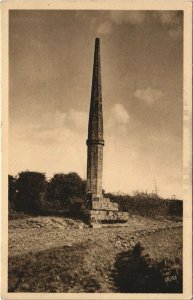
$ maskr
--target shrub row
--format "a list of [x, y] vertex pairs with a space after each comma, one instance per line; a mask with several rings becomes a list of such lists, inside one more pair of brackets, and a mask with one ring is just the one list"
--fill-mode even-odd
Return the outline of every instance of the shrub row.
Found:
[[[59, 212], [69, 210], [78, 210], [80, 202], [84, 201], [86, 194], [86, 181], [81, 179], [81, 178], [78, 174], [73, 172], [66, 174], [60, 173], [55, 175], [49, 180], [47, 180], [44, 173], [26, 171], [20, 173], [15, 177], [9, 175], [9, 212], [20, 212], [36, 214], [45, 211], [50, 212], [55, 210]], [[164, 199], [155, 194], [136, 193], [134, 196], [126, 195], [118, 195], [109, 193], [104, 195], [112, 200], [111, 201], [118, 203], [120, 211], [124, 211], [151, 217], [158, 216], [182, 216], [183, 210], [183, 202], [179, 200]]]
[[62, 173], [56, 174], [48, 181], [46, 178], [44, 173], [26, 171], [20, 173], [15, 177], [9, 175], [9, 190], [8, 194], [9, 200], [9, 212], [22, 212], [27, 213], [38, 214], [43, 211], [51, 211], [55, 210], [59, 211], [69, 209], [71, 202], [75, 202], [75, 199], [83, 198], [85, 196], [86, 190], [85, 192], [86, 182], [81, 179], [79, 175], [75, 173], [63, 174]]
[[143, 216], [155, 217], [156, 216], [178, 216], [182, 217], [183, 211], [183, 201], [179, 200], [164, 199], [155, 194], [147, 194], [141, 193], [134, 195], [136, 196], [122, 195], [118, 195], [110, 194], [111, 193], [105, 195], [111, 199], [111, 201], [118, 203], [119, 207], [120, 210], [130, 212], [135, 214], [139, 214]]

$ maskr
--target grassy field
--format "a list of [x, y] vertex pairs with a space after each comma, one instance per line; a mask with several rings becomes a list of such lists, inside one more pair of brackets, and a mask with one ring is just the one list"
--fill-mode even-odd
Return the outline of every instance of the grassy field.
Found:
[[[9, 273], [8, 277], [9, 285], [9, 292], [124, 292], [125, 286], [124, 287], [119, 284], [119, 279], [124, 278], [127, 288], [129, 275], [124, 267], [134, 268], [128, 261], [136, 261], [136, 256], [133, 260], [133, 248], [139, 241], [145, 248], [145, 253], [142, 258], [137, 259], [138, 268], [133, 269], [137, 275], [143, 275], [147, 273], [141, 266], [142, 261], [144, 265], [144, 257], [149, 257], [154, 265], [154, 270], [148, 263], [148, 275], [153, 269], [155, 272], [155, 261], [156, 265], [164, 259], [170, 261], [178, 261], [178, 265], [182, 266], [182, 222], [178, 221], [167, 220], [162, 218], [158, 219], [147, 218], [131, 214], [128, 227], [120, 227], [96, 229], [89, 228], [86, 224], [81, 221], [59, 217], [27, 217], [9, 221]], [[136, 288], [140, 293], [140, 276], [139, 279], [139, 284]]]

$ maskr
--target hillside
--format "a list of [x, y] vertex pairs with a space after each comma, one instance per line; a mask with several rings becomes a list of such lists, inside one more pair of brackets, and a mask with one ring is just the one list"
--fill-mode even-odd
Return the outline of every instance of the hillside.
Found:
[[130, 255], [131, 251], [139, 240], [145, 248], [145, 254], [149, 255], [152, 261], [157, 263], [164, 259], [174, 261], [176, 257], [180, 262], [180, 269], [182, 266], [182, 223], [164, 219], [159, 220], [133, 215], [131, 214], [128, 227], [116, 227], [97, 229], [91, 229], [86, 224], [81, 221], [59, 217], [28, 217], [9, 221], [9, 292], [119, 292], [123, 291], [123, 287], [121, 287], [116, 278], [120, 278], [123, 275], [120, 266], [123, 257]]

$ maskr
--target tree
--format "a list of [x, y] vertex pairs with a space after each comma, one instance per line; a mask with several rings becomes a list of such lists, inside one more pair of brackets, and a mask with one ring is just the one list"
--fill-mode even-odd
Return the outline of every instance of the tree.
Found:
[[54, 175], [54, 176], [50, 181], [48, 184], [47, 195], [47, 199], [48, 201], [64, 207], [68, 207], [72, 199], [79, 198], [84, 196], [86, 192], [86, 181], [82, 180], [78, 174], [74, 172], [72, 172], [68, 174], [59, 173]]
[[15, 210], [15, 206], [16, 192], [16, 178], [14, 176], [10, 175], [8, 175], [8, 198], [9, 212], [13, 212]]
[[18, 178], [16, 182], [17, 195], [16, 198], [16, 207], [18, 211], [22, 211], [28, 213], [32, 213], [36, 214], [40, 212], [41, 206], [41, 202], [46, 190], [47, 182], [44, 173], [26, 171], [18, 174]]

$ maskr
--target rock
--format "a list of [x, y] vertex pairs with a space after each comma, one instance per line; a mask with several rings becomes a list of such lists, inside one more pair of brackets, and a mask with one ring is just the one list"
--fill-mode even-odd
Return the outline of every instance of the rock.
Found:
[[130, 244], [132, 247], [136, 245], [135, 244], [134, 241], [131, 241]]
[[120, 246], [121, 244], [120, 240], [119, 242], [118, 240], [115, 244], [116, 246]]
[[20, 287], [22, 289], [28, 290], [30, 287], [31, 286], [27, 283], [23, 283]]
[[56, 282], [52, 282], [49, 284], [51, 288], [57, 288], [58, 287], [58, 283]]

